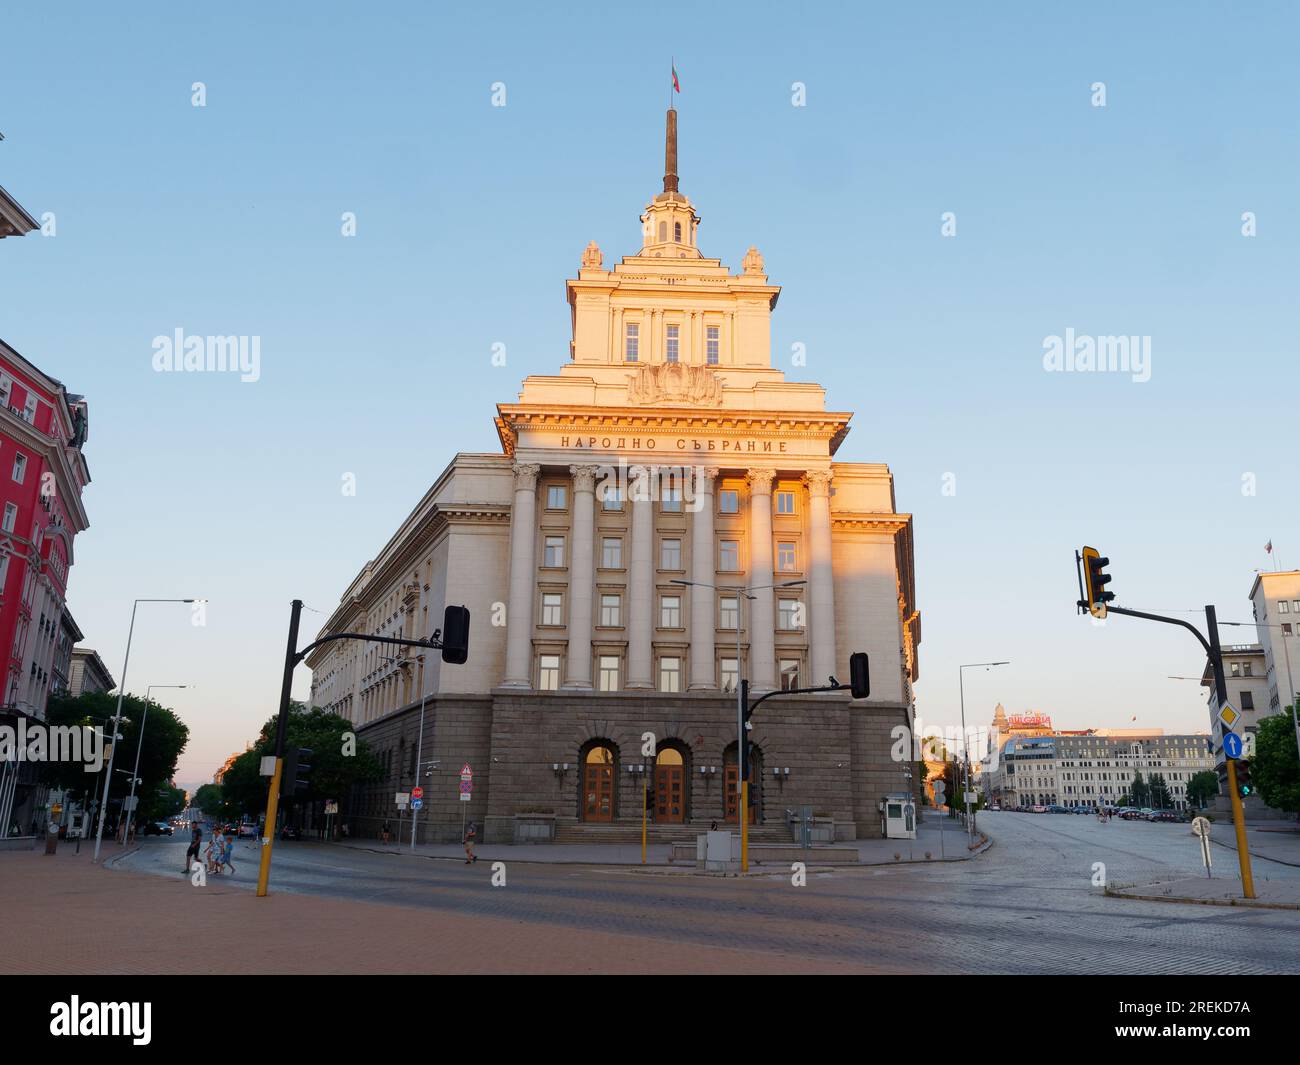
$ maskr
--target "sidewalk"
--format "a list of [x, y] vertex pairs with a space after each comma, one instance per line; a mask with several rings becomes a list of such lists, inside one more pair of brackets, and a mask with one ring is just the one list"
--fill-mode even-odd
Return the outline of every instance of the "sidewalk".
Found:
[[1178, 879], [1106, 891], [1110, 896], [1148, 901], [1162, 901], [1216, 905], [1300, 910], [1300, 881], [1255, 880], [1256, 899], [1242, 899], [1240, 882], [1235, 879], [1187, 877]]
[[[1247, 850], [1253, 856], [1286, 865], [1300, 867], [1300, 828], [1293, 823], [1270, 821], [1246, 824]], [[1235, 832], [1232, 821], [1213, 822], [1211, 841], [1236, 854]]]
[[[211, 880], [201, 889], [179, 874], [174, 879], [95, 866], [85, 846], [80, 856], [61, 845], [55, 857], [29, 852], [0, 853], [0, 897], [5, 898], [5, 950], [0, 957], [0, 974], [250, 974], [453, 973], [606, 974], [851, 973], [863, 968], [821, 959], [803, 959], [789, 953], [697, 946], [670, 938], [611, 933], [523, 919], [479, 916], [275, 891], [261, 900], [247, 889]], [[105, 843], [102, 859], [123, 855], [127, 849]]]
[[[957, 820], [944, 818], [936, 811], [926, 807], [920, 813], [917, 839], [866, 839], [833, 844], [817, 844], [819, 852], [832, 848], [843, 853], [842, 862], [847, 865], [889, 865], [916, 862], [965, 860], [983, 851], [988, 845], [968, 851], [966, 831]], [[553, 864], [641, 866], [641, 845], [609, 844], [562, 844], [536, 843], [476, 845], [475, 852], [483, 861], [531, 862]], [[395, 855], [464, 862], [464, 850], [460, 844], [418, 844], [412, 848], [409, 838], [401, 843], [393, 842], [386, 845], [377, 840], [337, 840], [328, 845]], [[669, 862], [670, 845], [651, 844], [646, 847], [646, 865], [692, 871], [693, 863]], [[784, 862], [750, 862], [760, 868], [770, 870]], [[799, 861], [799, 850], [791, 849], [789, 861]], [[939, 825], [942, 819], [942, 839]]]

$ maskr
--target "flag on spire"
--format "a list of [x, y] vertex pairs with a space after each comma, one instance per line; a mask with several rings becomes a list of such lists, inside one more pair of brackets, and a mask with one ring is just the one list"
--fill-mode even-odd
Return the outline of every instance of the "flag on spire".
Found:
[[1271, 554], [1273, 549], [1271, 538], [1266, 545], [1265, 549], [1267, 553]]
[[680, 86], [678, 76], [675, 67], [675, 61], [672, 65], [672, 84], [675, 92], [680, 93]]

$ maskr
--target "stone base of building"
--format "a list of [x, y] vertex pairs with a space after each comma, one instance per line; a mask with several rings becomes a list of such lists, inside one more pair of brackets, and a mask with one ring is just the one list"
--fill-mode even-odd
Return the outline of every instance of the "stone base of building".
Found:
[[[420, 842], [459, 842], [464, 822], [474, 821], [480, 843], [564, 842], [568, 829], [581, 828], [583, 841], [619, 842], [632, 829], [639, 841], [643, 789], [648, 785], [677, 800], [652, 814], [654, 835], [674, 842], [734, 821], [735, 800], [728, 811], [729, 780], [735, 781], [736, 698], [718, 693], [519, 692], [499, 689], [488, 695], [441, 696], [427, 702], [421, 763], [438, 762], [418, 783], [425, 789], [417, 836]], [[910, 763], [910, 744], [896, 742], [894, 730], [911, 724], [907, 706], [853, 702], [845, 695], [772, 698], [755, 712], [749, 739], [754, 746], [753, 802], [755, 834], [789, 841], [789, 818], [807, 806], [825, 831], [839, 841], [880, 836], [879, 803], [886, 794], [908, 790]], [[351, 833], [361, 837], [376, 837], [384, 821], [398, 831], [395, 795], [416, 785], [418, 702], [360, 728], [358, 735], [389, 769], [388, 778], [357, 787], [346, 809]], [[461, 770], [467, 764], [472, 774], [469, 801], [461, 801]], [[402, 819], [409, 840], [409, 810]]]

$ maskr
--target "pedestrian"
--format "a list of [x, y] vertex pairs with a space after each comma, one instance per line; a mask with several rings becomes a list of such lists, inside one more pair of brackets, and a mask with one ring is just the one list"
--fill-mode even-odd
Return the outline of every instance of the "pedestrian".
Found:
[[197, 862], [201, 848], [202, 830], [196, 823], [192, 830], [191, 841], [186, 851], [185, 866], [182, 873], [190, 873], [192, 862]]
[[466, 860], [465, 864], [471, 864], [477, 861], [478, 858], [474, 851], [476, 836], [476, 824], [471, 820], [467, 825], [463, 839], [463, 843], [466, 855]]
[[233, 854], [233, 837], [227, 837], [225, 843], [222, 856], [224, 864], [229, 867], [232, 876], [235, 872], [235, 868], [232, 860]]
[[383, 823], [381, 832], [382, 836], [382, 840], [385, 845], [389, 843], [390, 837], [390, 824], [386, 819]]

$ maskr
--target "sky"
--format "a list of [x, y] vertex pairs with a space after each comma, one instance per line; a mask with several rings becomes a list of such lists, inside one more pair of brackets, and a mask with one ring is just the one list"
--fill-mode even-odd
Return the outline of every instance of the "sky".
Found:
[[[857, 412], [837, 460], [888, 463], [900, 512], [913, 514], [922, 636], [916, 710], [924, 726], [959, 720], [958, 664], [1007, 659], [1009, 667], [964, 672], [969, 723], [988, 723], [994, 706], [1049, 713], [1058, 727], [1208, 728], [1198, 676], [1198, 644], [1176, 628], [1112, 616], [1103, 626], [1076, 615], [1073, 552], [1087, 542], [1109, 555], [1118, 604], [1191, 618], [1212, 602], [1223, 621], [1246, 621], [1255, 569], [1300, 567], [1296, 443], [1297, 121], [1296, 8], [1286, 4], [787, 4], [657, 4], [655, 10], [607, 5], [316, 3], [12, 7], [0, 87], [0, 184], [56, 233], [0, 242], [0, 337], [90, 403], [88, 530], [77, 537], [67, 604], [118, 680], [135, 597], [207, 597], [204, 625], [183, 605], [141, 605], [125, 686], [191, 684], [162, 694], [192, 730], [176, 781], [194, 788], [250, 741], [277, 706], [290, 600], [304, 599], [304, 642], [457, 451], [498, 451], [492, 415], [529, 373], [552, 374], [567, 358], [570, 322], [563, 286], [593, 238], [610, 262], [639, 248], [639, 213], [660, 185], [670, 62], [679, 70], [680, 185], [701, 214], [700, 249], [738, 271], [746, 248], [756, 244], [782, 294], [773, 319], [773, 360], [790, 378], [824, 385], [829, 409]], [[260, 336], [259, 378], [154, 370], [154, 337], [188, 334]], [[1149, 374], [1045, 369], [1045, 342], [1073, 335], [1149, 337]], [[1254, 629], [1224, 628], [1224, 643], [1253, 641]], [[293, 694], [310, 693], [305, 666]]]

